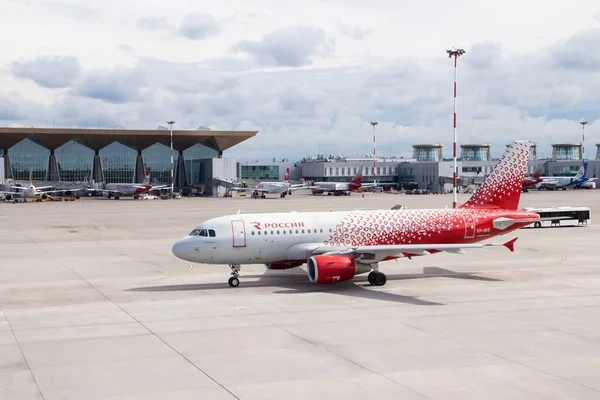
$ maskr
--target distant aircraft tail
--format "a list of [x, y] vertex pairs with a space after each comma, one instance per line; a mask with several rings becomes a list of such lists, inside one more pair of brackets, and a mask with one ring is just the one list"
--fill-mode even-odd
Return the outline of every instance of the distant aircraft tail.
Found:
[[362, 167], [359, 167], [359, 169], [355, 177], [350, 181], [349, 186], [350, 190], [356, 190], [362, 186]]
[[147, 167], [146, 172], [144, 179], [142, 183], [148, 185], [150, 180], [150, 167]]
[[526, 172], [528, 159], [530, 150], [533, 144], [531, 141], [515, 141], [508, 148], [505, 153], [495, 166], [490, 174], [467, 202], [460, 206], [462, 208], [497, 208], [513, 210], [517, 210], [524, 178]]
[[289, 181], [289, 175], [290, 169], [288, 168], [286, 168], [286, 172], [284, 176], [284, 181]]
[[536, 168], [534, 172], [531, 177], [537, 179], [539, 179], [541, 174], [542, 164], [540, 163]]
[[578, 180], [584, 178], [586, 175], [587, 167], [588, 163], [586, 161], [580, 168], [578, 172], [573, 179], [574, 180]]
[[29, 181], [31, 185], [33, 184], [32, 177], [32, 170], [30, 170], [29, 179]]

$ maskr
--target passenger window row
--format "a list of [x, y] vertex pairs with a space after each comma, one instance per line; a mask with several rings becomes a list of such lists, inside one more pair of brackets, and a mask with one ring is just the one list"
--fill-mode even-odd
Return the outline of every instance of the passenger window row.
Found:
[[[253, 231], [252, 230], [251, 235], [279, 235], [294, 234], [294, 231], [294, 230], [289, 229], [291, 230], [283, 230], [257, 231]], [[307, 233], [310, 234], [323, 233], [323, 229], [300, 229], [302, 230], [296, 229], [295, 234], [303, 234]], [[330, 233], [333, 230], [329, 229]]]

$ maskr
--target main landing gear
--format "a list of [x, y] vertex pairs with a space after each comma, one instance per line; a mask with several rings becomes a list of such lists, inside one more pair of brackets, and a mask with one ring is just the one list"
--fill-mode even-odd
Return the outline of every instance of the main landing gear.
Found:
[[387, 280], [387, 278], [385, 274], [381, 272], [377, 271], [373, 271], [369, 273], [368, 278], [369, 283], [376, 286], [382, 286], [386, 284]]
[[232, 271], [231, 274], [232, 276], [229, 278], [228, 283], [231, 287], [237, 287], [240, 283], [238, 278], [240, 269], [241, 269], [241, 266], [236, 264], [230, 264], [230, 267]]

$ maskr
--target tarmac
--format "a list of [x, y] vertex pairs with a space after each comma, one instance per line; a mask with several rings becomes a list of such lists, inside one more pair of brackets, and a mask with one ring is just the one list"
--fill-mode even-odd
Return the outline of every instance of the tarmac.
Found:
[[[445, 253], [380, 264], [389, 281], [382, 288], [368, 285], [366, 274], [336, 285], [310, 284], [303, 268], [268, 272], [263, 265], [242, 266], [239, 288], [228, 287], [229, 267], [191, 264], [171, 256], [172, 243], [207, 218], [238, 212], [253, 212], [384, 209], [403, 203], [407, 208], [451, 207], [452, 195], [355, 194], [345, 197], [294, 194], [283, 199], [217, 198], [183, 198], [178, 200], [84, 199], [73, 202], [0, 204], [0, 399], [152, 400], [157, 399], [446, 399], [600, 399], [600, 266], [598, 248], [600, 228], [593, 218], [600, 210], [600, 189], [559, 192], [530, 192], [522, 195], [520, 206], [544, 207], [562, 205], [592, 207], [592, 223], [584, 227], [522, 229], [495, 242], [519, 236], [514, 254], [503, 248], [486, 248], [459, 255]], [[469, 196], [459, 195], [459, 203]]]

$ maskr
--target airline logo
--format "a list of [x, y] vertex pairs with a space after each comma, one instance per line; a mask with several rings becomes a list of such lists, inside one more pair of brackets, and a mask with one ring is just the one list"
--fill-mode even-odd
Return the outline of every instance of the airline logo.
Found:
[[304, 227], [304, 222], [273, 222], [267, 223], [255, 222], [251, 222], [255, 229], [259, 230], [266, 229], [287, 228], [291, 228]]

